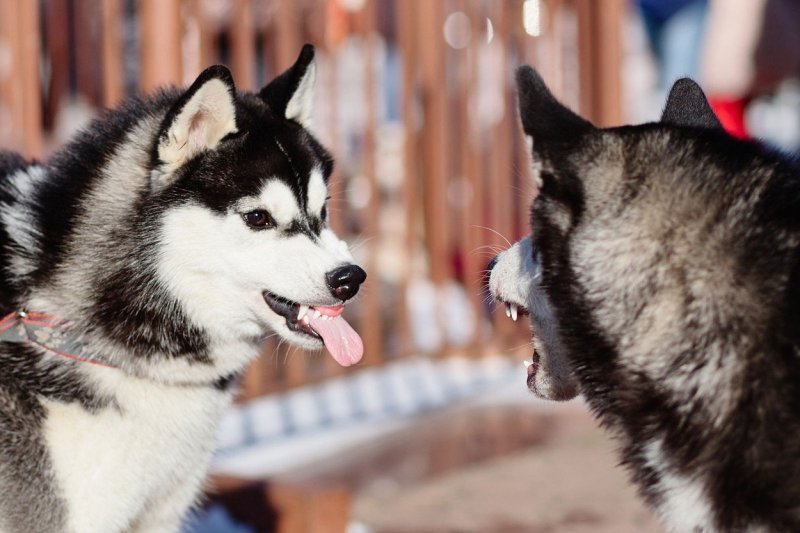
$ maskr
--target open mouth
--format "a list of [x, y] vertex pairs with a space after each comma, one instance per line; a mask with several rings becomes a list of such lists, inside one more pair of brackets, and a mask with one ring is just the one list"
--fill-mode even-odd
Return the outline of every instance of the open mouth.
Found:
[[519, 317], [528, 315], [529, 313], [526, 307], [520, 305], [515, 303], [505, 301], [498, 298], [497, 301], [501, 304], [505, 304], [505, 310], [506, 316], [510, 318], [516, 322]]
[[[496, 298], [497, 301], [505, 306], [505, 310], [506, 316], [516, 322], [519, 317], [529, 315], [528, 309], [522, 305]], [[524, 360], [523, 363], [525, 365], [527, 372], [527, 378], [529, 385], [534, 378], [539, 368], [540, 360], [540, 355], [535, 349], [531, 360]]]
[[326, 348], [336, 361], [343, 366], [349, 366], [359, 362], [363, 355], [363, 343], [360, 337], [350, 325], [342, 316], [345, 306], [304, 305], [274, 294], [268, 291], [263, 291], [263, 298], [271, 310], [284, 318], [289, 330], [323, 342]]
[[530, 361], [526, 360], [522, 362], [526, 365], [527, 373], [527, 378], [529, 386], [531, 381], [535, 376], [539, 368], [540, 360], [540, 355], [535, 349], [532, 358]]

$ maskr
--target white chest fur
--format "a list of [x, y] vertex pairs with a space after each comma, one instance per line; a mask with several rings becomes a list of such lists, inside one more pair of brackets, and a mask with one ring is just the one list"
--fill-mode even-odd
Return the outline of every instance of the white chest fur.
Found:
[[204, 477], [213, 446], [217, 421], [230, 400], [230, 395], [211, 388], [175, 387], [124, 377], [114, 383], [113, 394], [119, 406], [91, 413], [77, 404], [47, 403], [48, 413], [44, 428], [46, 441], [52, 459], [56, 480], [67, 503], [69, 530], [77, 532], [110, 532], [142, 527], [142, 514], [160, 521], [150, 527], [168, 531], [176, 527], [187, 506], [191, 503]]

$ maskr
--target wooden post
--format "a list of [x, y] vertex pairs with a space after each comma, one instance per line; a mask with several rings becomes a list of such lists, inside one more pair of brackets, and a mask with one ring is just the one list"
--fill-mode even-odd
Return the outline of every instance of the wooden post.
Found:
[[122, 35], [123, 31], [121, 0], [102, 0], [101, 4], [102, 20], [102, 74], [103, 78], [102, 91], [102, 101], [104, 106], [111, 107], [118, 103], [125, 95], [124, 61]]
[[[403, 204], [406, 222], [404, 244], [404, 256], [408, 262], [412, 263], [416, 248], [419, 201], [418, 192], [418, 173], [419, 169], [417, 147], [418, 138], [415, 94], [417, 74], [417, 53], [415, 35], [414, 4], [410, 0], [396, 3], [398, 46], [402, 61], [402, 117], [404, 129], [404, 177], [402, 185]], [[398, 322], [401, 340], [401, 353], [408, 356], [414, 349], [411, 325], [408, 312], [409, 303], [407, 298], [409, 285], [415, 273], [410, 263], [404, 271], [400, 300], [400, 314]]]
[[300, 26], [301, 22], [297, 14], [298, 4], [295, 0], [275, 0], [274, 5], [275, 13], [272, 20], [272, 28], [275, 38], [274, 45], [276, 50], [277, 66], [276, 75], [280, 73], [293, 64], [299, 54], [302, 44], [300, 37]]
[[601, 3], [594, 0], [576, 0], [576, 7], [579, 19], [580, 90], [581, 113], [597, 125], [604, 127], [618, 125], [621, 121], [621, 33], [622, 18], [625, 8], [624, 0], [609, 0]]
[[181, 42], [182, 33], [181, 28], [181, 0], [140, 0], [140, 40], [141, 44], [140, 55], [141, 70], [140, 77], [140, 86], [143, 91], [148, 92], [166, 84], [183, 85]]
[[255, 34], [253, 20], [253, 8], [251, 0], [234, 0], [232, 8], [232, 18], [230, 35], [231, 39], [231, 65], [237, 88], [252, 90], [255, 89]]
[[22, 103], [23, 107], [23, 118], [25, 125], [24, 141], [25, 153], [34, 156], [41, 156], [43, 149], [41, 110], [41, 95], [39, 71], [40, 62], [39, 57], [40, 52], [39, 41], [39, 10], [36, 2], [20, 0], [19, 23], [20, 32], [18, 62], [20, 77], [22, 83], [23, 93]]
[[468, 2], [463, 6], [470, 19], [473, 35], [469, 48], [465, 50], [462, 61], [464, 74], [460, 83], [462, 115], [461, 142], [461, 156], [463, 168], [463, 178], [469, 186], [470, 196], [462, 208], [465, 215], [462, 220], [462, 253], [464, 260], [464, 288], [470, 299], [478, 326], [471, 341], [470, 354], [480, 356], [483, 340], [484, 307], [483, 302], [484, 295], [482, 283], [484, 279], [484, 272], [491, 256], [485, 253], [484, 230], [481, 226], [485, 225], [484, 213], [482, 208], [484, 195], [481, 149], [481, 140], [478, 130], [478, 122], [477, 109], [471, 105], [471, 100], [477, 92], [478, 78], [478, 56], [482, 48], [486, 46], [482, 33], [486, 23], [485, 13], [472, 2]]
[[190, 0], [187, 6], [189, 16], [196, 25], [197, 31], [196, 53], [183, 58], [191, 62], [189, 65], [183, 65], [193, 74], [197, 74], [207, 67], [219, 62], [218, 57], [217, 43], [218, 35], [217, 29], [209, 23], [203, 0]]
[[[512, 186], [512, 146], [511, 127], [516, 127], [517, 115], [515, 108], [516, 99], [511, 87], [512, 68], [509, 60], [511, 39], [509, 38], [511, 23], [510, 5], [505, 2], [493, 4], [493, 19], [495, 23], [496, 34], [504, 40], [496, 45], [501, 47], [499, 60], [501, 65], [499, 71], [503, 76], [500, 87], [503, 109], [502, 118], [493, 129], [490, 143], [489, 172], [489, 182], [486, 190], [491, 191], [490, 222], [487, 226], [493, 230], [488, 241], [500, 249], [506, 249], [512, 239], [513, 220], [512, 197], [517, 193]], [[513, 324], [501, 311], [494, 314], [495, 331], [507, 338], [514, 329]]]
[[[96, 1], [73, 0], [73, 25], [74, 47], [73, 51], [74, 63], [74, 71], [77, 93], [81, 99], [93, 107], [101, 105], [101, 99], [100, 90], [101, 86], [99, 77], [102, 73], [98, 66], [98, 49], [102, 51], [102, 43], [98, 32], [100, 20]], [[100, 56], [100, 63], [103, 64], [103, 60]]]
[[419, 55], [423, 96], [424, 122], [423, 186], [425, 190], [424, 206], [426, 226], [427, 248], [430, 260], [430, 278], [439, 287], [450, 278], [448, 209], [446, 192], [449, 179], [449, 100], [447, 96], [446, 51], [442, 33], [444, 17], [442, 2], [416, 1], [416, 11], [417, 36], [425, 42], [425, 52]]
[[50, 64], [48, 84], [44, 89], [45, 95], [43, 113], [43, 125], [46, 130], [52, 130], [63, 99], [69, 93], [70, 57], [69, 36], [71, 31], [69, 27], [69, 14], [67, 0], [49, 0], [44, 6], [44, 26], [46, 34], [45, 54], [49, 59]]
[[0, 103], [2, 103], [0, 119], [11, 126], [0, 125], [0, 132], [5, 131], [8, 139], [4, 141], [8, 147], [22, 151], [27, 157], [38, 157], [42, 155], [43, 147], [42, 137], [41, 92], [39, 82], [39, 3], [22, 0], [3, 0], [0, 4], [0, 11], [3, 15], [0, 19], [0, 47], [4, 47], [10, 62], [7, 72], [0, 73]]
[[347, 530], [349, 519], [350, 496], [348, 491], [344, 488], [330, 488], [311, 485], [307, 486], [298, 486], [278, 483], [267, 488], [267, 496], [269, 505], [277, 511], [278, 521], [276, 533], [341, 533]]
[[367, 243], [367, 261], [365, 265], [366, 271], [372, 273], [371, 280], [369, 277], [359, 304], [364, 346], [364, 365], [370, 366], [380, 363], [382, 357], [379, 279], [377, 272], [377, 249], [379, 242], [379, 225], [381, 196], [376, 174], [376, 148], [377, 110], [378, 104], [376, 92], [376, 49], [374, 32], [376, 31], [376, 0], [368, 0], [360, 13], [361, 21], [360, 25], [364, 48], [365, 88], [366, 122], [365, 126], [362, 168], [371, 192], [370, 201], [365, 209], [363, 220]]

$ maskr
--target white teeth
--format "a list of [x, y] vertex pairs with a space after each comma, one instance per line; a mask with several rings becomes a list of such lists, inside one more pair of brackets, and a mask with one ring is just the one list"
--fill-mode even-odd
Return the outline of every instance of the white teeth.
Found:
[[510, 318], [511, 317], [511, 313], [510, 308], [511, 310], [511, 304], [507, 303], [505, 305], [505, 312], [506, 316]]
[[306, 315], [309, 309], [309, 306], [305, 305], [300, 305], [297, 317], [297, 320], [302, 320]]
[[531, 360], [523, 360], [523, 365], [526, 369], [533, 364]]
[[314, 318], [320, 318], [321, 314], [318, 310], [315, 309], [314, 312]]
[[510, 312], [510, 316], [514, 322], [515, 320], [516, 322], [518, 315], [518, 309], [516, 304], [511, 304]]

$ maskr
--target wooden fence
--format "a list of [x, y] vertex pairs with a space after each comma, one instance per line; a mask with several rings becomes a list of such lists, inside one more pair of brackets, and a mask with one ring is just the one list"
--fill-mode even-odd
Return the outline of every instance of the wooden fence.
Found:
[[[75, 123], [75, 110], [112, 106], [134, 91], [190, 82], [204, 66], [220, 62], [230, 66], [239, 89], [256, 89], [292, 63], [304, 42], [314, 42], [318, 50], [316, 132], [338, 160], [332, 182], [331, 223], [349, 241], [370, 277], [349, 315], [366, 342], [362, 368], [409, 356], [529, 352], [527, 327], [492, 311], [483, 288], [484, 267], [495, 251], [525, 234], [532, 191], [528, 162], [518, 125], [513, 82], [513, 67], [524, 63], [535, 64], [560, 98], [602, 126], [620, 122], [620, 27], [626, 4], [619, 0], [212, 0], [0, 0], [0, 146], [46, 158]], [[332, 360], [269, 344], [243, 380], [244, 397], [251, 397], [344, 373]]]

